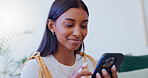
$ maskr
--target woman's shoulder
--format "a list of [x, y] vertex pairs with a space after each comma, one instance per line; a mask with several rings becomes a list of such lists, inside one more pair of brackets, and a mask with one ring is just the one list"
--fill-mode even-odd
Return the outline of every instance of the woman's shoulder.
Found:
[[[43, 61], [43, 62], [47, 62], [47, 61], [52, 60], [51, 55], [49, 55], [45, 57], [42, 57], [40, 56], [40, 57], [33, 58], [29, 60], [25, 64], [23, 68], [25, 67], [29, 67], [29, 68], [31, 67], [31, 68], [39, 68], [39, 65], [37, 59], [42, 59], [41, 61]], [[36, 59], [36, 58], [38, 58]], [[41, 58], [40, 57], [41, 57]]]
[[34, 55], [29, 58], [28, 59], [28, 60], [24, 63], [23, 68], [21, 72], [21, 78], [39, 78], [40, 65], [44, 63], [46, 64], [44, 65], [48, 65], [49, 60], [53, 60], [51, 59], [51, 55], [49, 55], [45, 57], [41, 57], [40, 54], [36, 54], [38, 55]]
[[52, 55], [49, 55], [45, 57], [42, 57], [42, 59], [47, 66], [48, 68], [48, 65], [52, 64], [52, 63], [54, 59]]
[[30, 59], [30, 60], [26, 62], [22, 69], [21, 74], [21, 78], [29, 78], [27, 77], [37, 78], [38, 76], [39, 70], [39, 66], [36, 60], [37, 59]]
[[34, 53], [31, 57], [29, 57], [23, 65], [22, 67], [23, 69], [22, 70], [25, 68], [33, 68], [38, 67], [38, 64], [36, 58], [41, 57], [39, 52]]

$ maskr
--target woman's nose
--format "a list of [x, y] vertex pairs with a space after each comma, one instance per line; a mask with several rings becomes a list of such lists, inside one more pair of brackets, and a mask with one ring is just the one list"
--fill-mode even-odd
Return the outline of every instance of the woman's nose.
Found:
[[81, 31], [80, 27], [75, 27], [73, 31], [73, 35], [77, 37], [80, 37], [81, 35]]

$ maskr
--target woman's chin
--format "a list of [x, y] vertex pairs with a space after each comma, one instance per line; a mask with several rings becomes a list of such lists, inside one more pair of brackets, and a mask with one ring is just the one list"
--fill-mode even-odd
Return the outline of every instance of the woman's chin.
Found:
[[79, 47], [73, 47], [69, 48], [69, 50], [74, 51], [79, 49]]

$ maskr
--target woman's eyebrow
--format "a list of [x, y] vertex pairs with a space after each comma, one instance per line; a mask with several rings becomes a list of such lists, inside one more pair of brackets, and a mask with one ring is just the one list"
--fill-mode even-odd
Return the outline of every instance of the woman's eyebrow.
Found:
[[73, 19], [69, 18], [65, 18], [65, 20], [76, 21]]
[[[65, 18], [65, 20], [76, 21], [73, 19], [69, 18]], [[84, 20], [81, 22], [88, 22], [88, 19]]]
[[88, 22], [88, 20], [84, 20], [81, 22]]

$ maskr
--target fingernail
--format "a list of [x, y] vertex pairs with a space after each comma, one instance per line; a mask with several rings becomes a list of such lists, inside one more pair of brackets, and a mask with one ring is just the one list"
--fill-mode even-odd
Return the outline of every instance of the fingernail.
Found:
[[96, 73], [97, 76], [99, 76], [99, 73]]
[[81, 68], [77, 71], [78, 73], [82, 71], [82, 68]]
[[116, 70], [116, 68], [114, 64], [112, 67], [113, 70]]
[[104, 69], [102, 69], [102, 73], [105, 74], [107, 74], [107, 71]]
[[86, 67], [87, 66], [87, 62], [86, 62], [81, 66]]
[[96, 77], [98, 78], [102, 78], [101, 77], [99, 73], [96, 73]]

